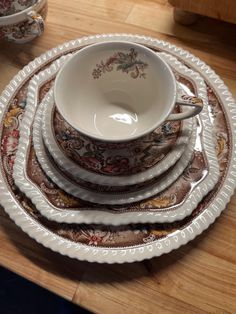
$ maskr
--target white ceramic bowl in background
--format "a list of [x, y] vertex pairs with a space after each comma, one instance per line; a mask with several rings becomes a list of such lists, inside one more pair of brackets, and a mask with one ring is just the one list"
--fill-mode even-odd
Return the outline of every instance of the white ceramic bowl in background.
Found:
[[[54, 88], [55, 102], [60, 113], [69, 124], [82, 134], [90, 138], [105, 142], [121, 142], [134, 140], [152, 132], [166, 120], [180, 120], [198, 114], [202, 108], [202, 100], [195, 97], [186, 96], [178, 99], [176, 83], [174, 76], [168, 64], [157, 54], [151, 50], [139, 44], [115, 41], [99, 43], [83, 48], [67, 61], [60, 71], [56, 79]], [[177, 102], [194, 107], [182, 113], [170, 114]]]

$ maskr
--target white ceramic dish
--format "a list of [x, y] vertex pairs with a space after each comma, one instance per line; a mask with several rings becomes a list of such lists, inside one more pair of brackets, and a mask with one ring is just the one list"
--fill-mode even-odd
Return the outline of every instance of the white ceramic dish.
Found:
[[[92, 139], [102, 141], [103, 146], [110, 145], [105, 142], [112, 142], [118, 145], [138, 138], [142, 138], [156, 129], [165, 121], [186, 119], [198, 114], [202, 109], [203, 103], [201, 99], [189, 95], [179, 96], [174, 75], [169, 66], [161, 56], [144, 46], [139, 44], [122, 41], [110, 41], [90, 45], [80, 50], [64, 63], [56, 78], [54, 88], [55, 103], [63, 118], [82, 135]], [[172, 114], [176, 102], [191, 107], [183, 112]]]
[[[6, 211], [19, 227], [20, 227], [31, 237], [46, 247], [69, 257], [92, 262], [107, 263], [119, 263], [139, 261], [162, 255], [180, 247], [193, 239], [209, 227], [222, 212], [230, 200], [235, 188], [235, 171], [236, 163], [235, 139], [236, 129], [234, 123], [236, 105], [232, 96], [223, 82], [214, 72], [211, 68], [198, 58], [180, 48], [165, 42], [152, 38], [144, 36], [121, 34], [107, 34], [87, 37], [69, 42], [47, 52], [33, 61], [16, 75], [3, 92], [0, 98], [0, 119], [4, 119], [7, 112], [15, 97], [17, 92], [21, 91], [24, 84], [28, 84], [33, 74], [47, 65], [53, 60], [59, 58], [62, 54], [66, 54], [83, 46], [91, 43], [113, 39], [132, 41], [138, 42], [169, 53], [176, 56], [191, 68], [201, 73], [204, 78], [219, 100], [223, 114], [226, 118], [227, 123], [229, 130], [229, 156], [226, 167], [222, 167], [222, 174], [219, 184], [215, 187], [214, 192], [209, 195], [207, 202], [201, 204], [198, 212], [188, 220], [180, 226], [175, 225], [175, 229], [164, 233], [161, 238], [155, 238], [151, 241], [140, 243], [124, 244], [104, 246], [99, 243], [83, 243], [74, 239], [66, 239], [63, 235], [62, 230], [54, 229], [40, 220], [36, 210], [27, 207], [22, 203], [19, 202], [17, 191], [13, 190], [9, 182], [5, 168], [1, 168], [0, 177], [1, 204], [3, 205]], [[92, 225], [89, 231], [89, 235], [99, 235]], [[135, 231], [130, 227], [129, 235], [137, 231], [140, 233], [140, 229]], [[116, 231], [111, 232], [111, 228], [109, 228], [111, 235], [116, 238]], [[104, 239], [104, 230], [102, 234], [102, 239]], [[28, 127], [24, 131], [29, 132]], [[223, 154], [220, 158], [225, 158]], [[215, 132], [214, 136], [218, 136]]]
[[[188, 156], [188, 152], [191, 148], [191, 143], [190, 139], [192, 130], [192, 119], [187, 119], [182, 122], [182, 131], [178, 138], [174, 147], [155, 165], [146, 169], [146, 170], [133, 174], [127, 175], [117, 175], [111, 176], [98, 173], [87, 170], [69, 157], [62, 151], [62, 147], [59, 146], [55, 137], [55, 132], [52, 120], [52, 102], [47, 106], [45, 106], [45, 110], [42, 119], [42, 130], [44, 141], [50, 153], [53, 157], [57, 165], [66, 169], [67, 171], [75, 180], [80, 179], [96, 184], [111, 186], [126, 186], [141, 183], [152, 179], [159, 176], [178, 161], [185, 149]], [[168, 146], [164, 143], [155, 144], [152, 151], [149, 147], [149, 153], [155, 154], [156, 149], [155, 147], [162, 149], [165, 144], [165, 148]], [[126, 148], [123, 154], [128, 154]], [[182, 92], [179, 91], [179, 95], [184, 93]], [[187, 142], [189, 147], [186, 146]], [[179, 85], [179, 89], [181, 89]]]
[[[184, 171], [191, 159], [194, 150], [196, 135], [196, 130], [193, 131], [190, 140], [190, 142], [186, 149], [172, 170], [166, 175], [164, 174], [163, 178], [154, 180], [154, 182], [151, 181], [150, 184], [133, 191], [129, 190], [129, 186], [127, 186], [127, 191], [120, 193], [102, 192], [88, 189], [70, 180], [56, 169], [54, 165], [50, 161], [43, 146], [41, 122], [42, 120], [42, 111], [46, 108], [52, 108], [54, 102], [52, 90], [51, 90], [40, 105], [39, 109], [35, 117], [33, 129], [33, 141], [37, 157], [43, 169], [49, 178], [63, 190], [72, 195], [86, 201], [98, 204], [115, 205], [122, 205], [140, 201], [152, 196], [162, 191], [172, 184]], [[46, 205], [43, 201], [43, 197], [40, 202], [36, 201], [35, 203], [38, 209], [43, 212]], [[23, 188], [25, 187], [20, 185], [20, 189], [25, 193], [29, 192]], [[15, 180], [18, 182], [16, 173]], [[28, 178], [25, 179], [30, 182]], [[109, 222], [113, 224], [112, 220]], [[51, 218], [51, 215], [47, 216]], [[46, 128], [44, 131], [47, 132]], [[32, 119], [31, 123], [33, 123]]]
[[[38, 210], [46, 217], [53, 220], [70, 223], [74, 222], [81, 223], [102, 223], [115, 225], [142, 222], [169, 222], [181, 219], [189, 215], [206, 193], [213, 188], [218, 178], [218, 164], [214, 152], [214, 147], [211, 141], [211, 128], [207, 127], [209, 120], [206, 103], [201, 115], [203, 134], [203, 145], [205, 148], [207, 161], [209, 165], [209, 172], [202, 182], [196, 185], [183, 204], [163, 211], [155, 209], [141, 212], [132, 210], [121, 213], [114, 218], [114, 213], [107, 211], [105, 207], [97, 210], [92, 206], [87, 204], [84, 208], [73, 210], [62, 210], [53, 206], [45, 197], [40, 189], [36, 187], [27, 174], [26, 165], [26, 159], [23, 163], [23, 181], [22, 180], [22, 173], [18, 171], [14, 172], [14, 176], [16, 183], [23, 192], [32, 199]], [[131, 193], [114, 194], [110, 193], [98, 193], [89, 191], [68, 180], [54, 168], [49, 160], [47, 155], [42, 147], [41, 126], [41, 115], [40, 110], [35, 119], [34, 128], [34, 145], [37, 157], [43, 169], [46, 173], [60, 188], [77, 197], [88, 200], [94, 200], [98, 203], [105, 201], [109, 201], [117, 204], [117, 200], [125, 204], [133, 200], [136, 201], [145, 197], [144, 191], [151, 193], [156, 190], [162, 190], [173, 182], [185, 168], [189, 161], [193, 150], [185, 151], [188, 155], [184, 154], [169, 175], [161, 181], [162, 185], [158, 182], [148, 187], [132, 193], [133, 198], [129, 198]], [[26, 113], [26, 117], [22, 124], [23, 128], [27, 127], [31, 129], [37, 106], [37, 96], [40, 85], [50, 80], [56, 72], [55, 63], [51, 68], [41, 72], [30, 82], [27, 102], [28, 106], [29, 114]], [[206, 90], [205, 85], [201, 77], [181, 64], [175, 59], [165, 54], [166, 59], [173, 67], [173, 68], [192, 80], [202, 98], [206, 100]], [[30, 134], [26, 134], [21, 141], [18, 153], [28, 150]], [[43, 102], [46, 108], [53, 104], [52, 90], [45, 98]], [[15, 168], [22, 167], [22, 162], [21, 158], [16, 158], [16, 163]], [[196, 142], [192, 141], [194, 147]], [[56, 61], [58, 66], [60, 61]]]
[[[3, 16], [0, 16], [0, 39], [4, 38], [10, 41], [21, 44], [26, 43], [34, 39], [42, 34], [44, 30], [46, 16], [47, 14], [47, 0], [39, 0], [31, 2], [33, 3], [28, 7], [24, 7], [22, 0], [20, 6], [18, 7], [19, 11], [14, 12], [14, 8], [12, 14]], [[7, 4], [6, 0], [4, 4], [8, 6], [9, 0]]]

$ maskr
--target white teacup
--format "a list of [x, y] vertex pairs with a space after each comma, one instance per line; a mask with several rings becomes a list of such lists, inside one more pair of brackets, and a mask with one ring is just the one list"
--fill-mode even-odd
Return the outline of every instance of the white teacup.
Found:
[[[138, 44], [126, 42], [115, 42], [97, 43], [84, 48], [72, 56], [60, 71], [56, 79], [54, 88], [55, 102], [59, 111], [66, 121], [79, 132], [90, 138], [105, 142], [124, 142], [131, 141], [144, 136], [153, 131], [167, 120], [179, 120], [188, 118], [197, 114], [202, 110], [203, 102], [199, 98], [187, 96], [178, 96], [175, 78], [169, 66], [159, 55], [148, 48]], [[192, 107], [182, 113], [170, 114], [176, 103]]]

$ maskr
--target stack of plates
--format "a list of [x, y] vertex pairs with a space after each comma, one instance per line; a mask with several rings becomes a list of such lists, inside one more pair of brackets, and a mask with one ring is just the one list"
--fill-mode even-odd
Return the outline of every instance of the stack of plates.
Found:
[[[1, 203], [14, 221], [28, 234], [44, 245], [62, 254], [82, 260], [113, 263], [133, 262], [160, 255], [176, 248], [194, 238], [210, 225], [225, 207], [235, 188], [235, 165], [234, 136], [235, 128], [233, 124], [235, 105], [233, 99], [221, 80], [211, 69], [200, 60], [179, 48], [151, 38], [131, 35], [101, 35], [72, 41], [50, 51], [36, 59], [23, 69], [11, 82], [1, 96], [1, 136], [2, 150], [0, 182], [2, 194]], [[80, 135], [65, 121], [56, 108], [52, 88], [57, 74], [61, 67], [73, 54], [84, 46], [105, 40], [110, 41], [118, 40], [140, 43], [156, 51], [171, 67], [178, 83], [178, 87], [185, 93], [199, 97], [204, 100], [204, 108], [197, 117], [180, 122], [167, 122], [154, 132], [155, 140], [151, 138], [147, 145], [149, 154], [144, 158], [151, 158], [148, 167], [141, 164], [133, 174], [123, 172], [118, 168], [116, 175], [109, 175], [109, 167], [104, 167], [98, 172], [90, 170], [89, 164], [79, 165], [78, 160], [84, 153], [78, 144]], [[157, 148], [160, 154], [153, 154]], [[134, 152], [127, 150], [127, 155]]]

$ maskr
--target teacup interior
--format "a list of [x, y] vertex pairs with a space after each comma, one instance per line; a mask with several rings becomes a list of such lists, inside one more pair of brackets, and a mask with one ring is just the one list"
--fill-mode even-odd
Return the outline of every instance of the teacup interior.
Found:
[[14, 0], [2, 1], [0, 0], [0, 17], [3, 16], [7, 16], [18, 13], [19, 12], [26, 9], [31, 6], [35, 4], [38, 0]]
[[87, 135], [101, 140], [122, 141], [133, 139], [148, 133], [151, 130], [155, 129], [169, 114], [175, 98], [175, 85], [172, 74], [168, 66], [154, 53], [148, 49], [144, 49], [138, 45], [133, 45], [129, 43], [116, 43], [112, 43], [100, 44], [87, 47], [72, 57], [69, 61], [62, 69], [57, 78], [55, 86], [55, 96], [56, 104], [60, 112], [69, 123], [79, 131]]

